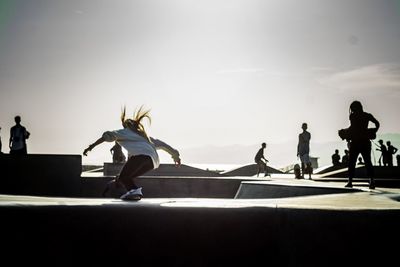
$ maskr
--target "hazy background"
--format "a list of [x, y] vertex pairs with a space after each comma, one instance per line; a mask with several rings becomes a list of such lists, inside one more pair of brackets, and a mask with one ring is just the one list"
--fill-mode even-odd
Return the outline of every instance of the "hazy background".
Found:
[[[307, 122], [312, 135], [311, 154], [321, 158], [321, 162], [330, 162], [331, 149], [345, 144], [338, 139], [337, 130], [348, 126], [348, 106], [355, 99], [362, 101], [366, 111], [373, 113], [381, 123], [381, 134], [400, 133], [399, 115], [400, 81], [400, 2], [392, 0], [301, 0], [258, 1], [254, 0], [204, 0], [200, 1], [180, 0], [73, 0], [65, 1], [43, 0], [0, 0], [0, 121], [3, 152], [8, 152], [9, 128], [14, 124], [13, 117], [18, 114], [22, 116], [22, 123], [32, 133], [27, 145], [29, 153], [79, 154], [106, 130], [120, 128], [120, 109], [125, 104], [129, 113], [142, 104], [151, 109], [153, 123], [148, 129], [150, 135], [161, 139], [180, 150], [185, 163], [231, 163], [238, 164], [250, 162], [262, 142], [269, 143], [266, 152], [272, 165], [286, 165], [296, 160], [296, 143], [302, 122]], [[111, 161], [110, 149], [113, 144], [103, 144], [82, 160], [84, 164]], [[166, 154], [161, 153], [163, 162], [172, 162]]]

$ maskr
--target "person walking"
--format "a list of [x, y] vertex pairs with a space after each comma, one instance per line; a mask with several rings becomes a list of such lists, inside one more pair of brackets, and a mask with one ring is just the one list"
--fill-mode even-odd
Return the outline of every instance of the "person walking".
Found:
[[307, 172], [309, 174], [309, 178], [311, 181], [311, 162], [309, 157], [310, 145], [311, 134], [307, 131], [308, 127], [307, 123], [302, 123], [302, 128], [303, 132], [299, 134], [298, 138], [297, 155], [300, 159], [301, 163], [301, 167], [302, 171], [301, 178], [304, 178], [304, 176]]
[[[358, 156], [361, 152], [366, 167], [368, 176], [370, 177], [369, 184], [370, 189], [375, 189], [374, 170], [371, 160], [371, 141], [369, 140], [376, 138], [376, 133], [380, 126], [379, 122], [371, 113], [364, 112], [363, 107], [360, 101], [353, 101], [350, 106], [349, 114], [350, 126], [348, 129], [338, 131], [342, 139], [346, 139], [349, 143], [349, 156], [348, 175], [349, 173], [348, 181], [345, 187], [353, 187], [352, 182], [355, 175], [355, 168]], [[368, 128], [369, 121], [375, 124], [375, 128], [369, 129]], [[347, 132], [344, 137], [343, 132]]]
[[126, 109], [124, 108], [121, 115], [121, 120], [123, 128], [118, 130], [104, 132], [101, 137], [83, 151], [83, 155], [87, 156], [88, 152], [92, 150], [98, 145], [104, 142], [113, 142], [115, 141], [128, 151], [128, 160], [124, 165], [119, 176], [113, 182], [124, 187], [127, 192], [119, 197], [123, 200], [139, 200], [143, 197], [142, 188], [136, 185], [136, 178], [151, 170], [159, 167], [160, 163], [159, 156], [156, 149], [161, 149], [170, 154], [177, 167], [179, 167], [181, 163], [180, 155], [178, 151], [162, 141], [148, 136], [142, 122], [144, 118], [147, 118], [151, 124], [151, 118], [149, 114], [149, 110], [144, 110], [141, 106], [134, 115], [134, 119], [126, 119]]
[[255, 159], [254, 159], [257, 165], [257, 178], [261, 172], [264, 172], [264, 177], [269, 176], [268, 172], [267, 171], [267, 164], [265, 164], [269, 161], [264, 157], [264, 150], [266, 147], [266, 143], [262, 143], [261, 148], [260, 148], [255, 156]]
[[26, 129], [25, 127], [21, 125], [21, 117], [19, 116], [15, 116], [14, 120], [16, 124], [10, 129], [10, 138], [9, 140], [10, 154], [15, 155], [26, 155], [27, 153], [27, 149], [26, 140], [29, 138], [30, 134]]

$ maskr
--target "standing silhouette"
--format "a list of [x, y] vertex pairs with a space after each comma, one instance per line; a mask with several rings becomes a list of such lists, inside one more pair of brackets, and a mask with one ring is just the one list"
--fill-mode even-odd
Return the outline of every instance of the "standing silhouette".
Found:
[[[1, 135], [0, 136], [0, 154], [2, 154], [2, 148]], [[1, 126], [0, 128], [0, 133], [1, 131]]]
[[340, 150], [336, 149], [334, 154], [332, 156], [332, 162], [333, 166], [337, 166], [340, 165], [340, 158], [339, 151]]
[[400, 155], [396, 155], [397, 165], [399, 168], [400, 166]]
[[393, 165], [393, 155], [397, 153], [398, 149], [392, 145], [390, 141], [387, 141], [387, 160], [388, 166], [392, 167]]
[[304, 174], [308, 173], [309, 175], [309, 179], [311, 179], [311, 162], [309, 157], [310, 145], [311, 134], [307, 131], [308, 126], [307, 123], [303, 123], [302, 126], [303, 132], [299, 134], [298, 138], [297, 155], [300, 158], [301, 164], [302, 173], [301, 178], [304, 178]]
[[143, 197], [142, 188], [137, 186], [135, 182], [135, 178], [151, 170], [159, 167], [160, 163], [159, 156], [156, 149], [162, 149], [171, 155], [177, 167], [180, 166], [181, 162], [178, 151], [160, 140], [148, 136], [142, 123], [143, 118], [147, 118], [151, 123], [151, 118], [149, 115], [149, 110], [144, 111], [141, 106], [135, 114], [133, 119], [126, 119], [126, 113], [124, 107], [121, 118], [123, 128], [118, 130], [104, 132], [101, 137], [83, 151], [83, 155], [87, 156], [88, 152], [98, 145], [104, 142], [117, 142], [128, 151], [128, 160], [123, 167], [119, 176], [119, 177], [107, 186], [115, 185], [124, 187], [126, 193], [119, 197], [123, 200], [139, 200]]
[[[349, 143], [349, 157], [348, 174], [349, 172], [348, 182], [344, 187], [352, 187], [352, 182], [355, 175], [355, 167], [359, 153], [360, 155], [360, 152], [364, 160], [368, 175], [370, 177], [369, 186], [370, 190], [375, 188], [374, 171], [371, 160], [371, 144], [370, 139], [374, 139], [376, 137], [376, 133], [380, 127], [380, 123], [376, 120], [372, 114], [363, 111], [363, 107], [360, 101], [353, 101], [350, 106], [350, 113], [349, 118], [350, 122], [350, 126], [347, 130], [348, 134], [347, 133], [346, 139]], [[374, 123], [376, 128], [372, 129], [368, 129], [369, 122]], [[343, 137], [339, 130], [339, 134], [343, 139]]]
[[124, 163], [126, 160], [126, 158], [122, 150], [122, 149], [121, 145], [117, 142], [116, 141], [114, 145], [110, 150], [110, 151], [113, 157], [113, 163]]
[[264, 172], [264, 177], [268, 176], [267, 167], [266, 163], [269, 161], [264, 157], [264, 150], [266, 147], [266, 143], [262, 143], [261, 148], [260, 148], [255, 156], [255, 159], [254, 159], [257, 165], [257, 178], [261, 172]]
[[375, 149], [378, 151], [381, 151], [381, 155], [379, 159], [379, 165], [387, 166], [388, 164], [388, 150], [383, 141], [384, 140], [380, 140], [378, 141], [379, 145], [379, 148]]
[[27, 154], [27, 150], [26, 139], [28, 139], [30, 135], [30, 134], [26, 129], [25, 127], [21, 125], [21, 117], [17, 115], [14, 119], [16, 124], [10, 129], [10, 138], [9, 140], [10, 154], [15, 155], [25, 155]]

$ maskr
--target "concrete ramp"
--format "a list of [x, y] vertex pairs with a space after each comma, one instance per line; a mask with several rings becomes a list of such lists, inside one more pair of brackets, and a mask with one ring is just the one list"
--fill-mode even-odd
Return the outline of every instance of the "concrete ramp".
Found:
[[[250, 164], [228, 171], [222, 173], [226, 176], [253, 176], [257, 174], [257, 170], [258, 170], [257, 164]], [[270, 174], [275, 174], [279, 173], [280, 174], [284, 172], [269, 166], [267, 166], [267, 172]], [[260, 174], [260, 176], [263, 176], [265, 174]]]
[[235, 199], [247, 199], [280, 198], [294, 197], [303, 196], [316, 195], [333, 194], [346, 193], [357, 192], [361, 192], [361, 189], [350, 188], [334, 187], [330, 186], [314, 185], [302, 185], [279, 183], [264, 182], [252, 181], [243, 181], [240, 186], [236, 194]]

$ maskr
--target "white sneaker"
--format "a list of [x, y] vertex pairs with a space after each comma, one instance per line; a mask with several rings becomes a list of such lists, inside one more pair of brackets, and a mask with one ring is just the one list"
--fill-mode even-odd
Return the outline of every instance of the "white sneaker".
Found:
[[131, 190], [121, 196], [120, 199], [125, 200], [140, 200], [143, 196], [142, 191], [142, 187], [139, 188]]

